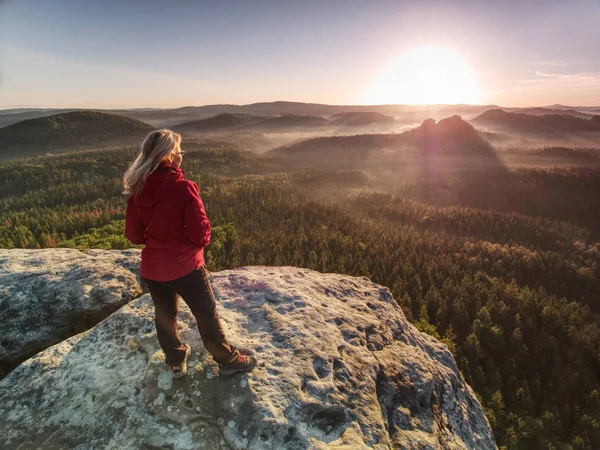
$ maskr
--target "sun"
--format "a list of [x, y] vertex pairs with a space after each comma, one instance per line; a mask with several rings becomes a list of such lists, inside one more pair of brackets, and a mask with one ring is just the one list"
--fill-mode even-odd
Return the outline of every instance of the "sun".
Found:
[[472, 104], [478, 103], [478, 88], [475, 74], [466, 61], [456, 52], [448, 48], [436, 46], [422, 46], [410, 49], [400, 54], [381, 72], [377, 75], [367, 90], [364, 101], [369, 104], [457, 104], [461, 103]]

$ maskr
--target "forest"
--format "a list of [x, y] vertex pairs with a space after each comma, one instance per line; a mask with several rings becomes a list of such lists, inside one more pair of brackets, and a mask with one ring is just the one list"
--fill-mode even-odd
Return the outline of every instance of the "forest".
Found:
[[[436, 173], [392, 185], [380, 181], [367, 167], [295, 167], [281, 154], [255, 155], [227, 142], [211, 139], [196, 139], [183, 142], [186, 153], [182, 167], [188, 178], [197, 182], [213, 228], [212, 241], [206, 252], [209, 270], [215, 271], [246, 265], [288, 265], [366, 277], [389, 288], [411, 323], [441, 340], [450, 348], [466, 381], [473, 387], [483, 405], [500, 449], [589, 450], [600, 448], [600, 186], [600, 167], [512, 167], [492, 172]], [[121, 177], [138, 150], [136, 146], [92, 150], [11, 161], [0, 164], [0, 248], [37, 248], [60, 247], [119, 249], [133, 247], [123, 235], [126, 198], [122, 193]]]

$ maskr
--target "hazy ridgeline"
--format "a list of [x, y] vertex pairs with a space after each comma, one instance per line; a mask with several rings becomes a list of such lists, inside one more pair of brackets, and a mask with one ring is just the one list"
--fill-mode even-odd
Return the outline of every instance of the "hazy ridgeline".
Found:
[[[220, 117], [218, 125], [234, 123], [235, 132], [214, 132], [210, 138], [193, 138], [188, 126], [183, 146], [187, 152], [183, 166], [187, 177], [199, 183], [213, 229], [212, 243], [207, 250], [208, 266], [213, 271], [246, 265], [288, 265], [368, 277], [390, 288], [406, 314], [420, 329], [441, 338], [452, 349], [463, 375], [481, 399], [500, 446], [510, 449], [600, 449], [600, 180], [599, 151], [595, 148], [545, 147], [529, 135], [526, 146], [518, 147], [515, 136], [479, 132], [460, 118], [425, 123], [408, 133], [324, 137], [314, 129], [312, 139], [296, 141], [311, 132], [264, 133], [266, 125], [250, 127], [253, 117]], [[0, 247], [42, 248], [60, 246], [115, 249], [131, 247], [122, 234], [126, 198], [122, 195], [121, 176], [138, 150], [133, 147], [109, 148], [5, 162], [0, 167]], [[288, 142], [286, 146], [264, 153], [271, 138]], [[595, 133], [567, 138], [595, 140]]]

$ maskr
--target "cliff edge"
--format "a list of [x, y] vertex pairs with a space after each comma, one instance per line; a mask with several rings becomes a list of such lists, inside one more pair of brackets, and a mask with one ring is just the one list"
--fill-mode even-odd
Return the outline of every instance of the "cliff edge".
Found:
[[[328, 449], [496, 449], [496, 445], [488, 422], [471, 388], [464, 382], [447, 347], [410, 324], [387, 289], [364, 278], [335, 274], [325, 274], [301, 268], [255, 266], [213, 273], [212, 280], [226, 334], [235, 346], [253, 349], [261, 363], [252, 373], [218, 377], [218, 367], [203, 347], [194, 320], [184, 303], [180, 302], [180, 336], [193, 347], [188, 376], [175, 380], [166, 366], [156, 338], [152, 302], [148, 294], [131, 301], [92, 328], [44, 350], [19, 365], [0, 382], [1, 448], [81, 449], [85, 448], [128, 449]], [[96, 277], [94, 283], [102, 284], [102, 277]]]

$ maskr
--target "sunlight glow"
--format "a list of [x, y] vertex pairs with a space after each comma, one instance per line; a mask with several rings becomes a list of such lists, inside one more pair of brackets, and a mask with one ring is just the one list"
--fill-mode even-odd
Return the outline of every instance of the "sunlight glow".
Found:
[[477, 102], [479, 93], [475, 75], [465, 60], [457, 53], [449, 48], [434, 46], [423, 46], [410, 49], [400, 54], [380, 73], [376, 77], [367, 90], [364, 103], [373, 104], [453, 104], [464, 103], [473, 104]]

